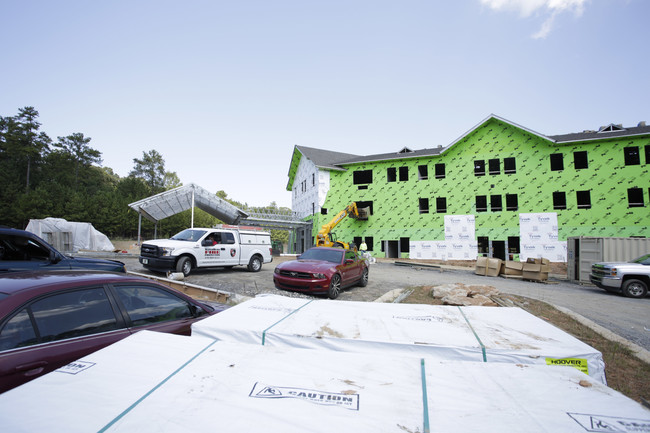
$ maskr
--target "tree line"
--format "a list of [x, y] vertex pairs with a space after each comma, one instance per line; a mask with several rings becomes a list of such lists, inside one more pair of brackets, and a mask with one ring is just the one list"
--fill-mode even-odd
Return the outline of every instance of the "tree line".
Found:
[[[136, 239], [138, 230], [138, 214], [129, 208], [128, 204], [182, 185], [176, 173], [166, 169], [162, 155], [154, 149], [143, 153], [141, 158], [133, 158], [133, 168], [126, 177], [120, 177], [109, 167], [102, 167], [102, 153], [90, 145], [91, 139], [78, 132], [52, 140], [41, 128], [38, 111], [33, 107], [19, 108], [17, 116], [0, 117], [0, 225], [18, 228], [25, 228], [30, 219], [41, 219], [47, 217], [55, 217], [77, 222], [90, 222], [98, 230], [113, 239]], [[160, 221], [157, 229], [158, 237], [170, 236], [189, 226], [191, 221], [189, 210]], [[195, 209], [194, 225], [198, 227], [210, 227], [222, 222], [199, 209]], [[154, 224], [143, 218], [141, 231], [143, 238], [152, 238], [154, 231]], [[243, 204], [228, 198], [224, 191], [218, 191], [216, 195], [241, 209]], [[273, 233], [275, 239], [283, 241], [289, 236], [283, 232]], [[266, 209], [278, 209], [273, 201]]]

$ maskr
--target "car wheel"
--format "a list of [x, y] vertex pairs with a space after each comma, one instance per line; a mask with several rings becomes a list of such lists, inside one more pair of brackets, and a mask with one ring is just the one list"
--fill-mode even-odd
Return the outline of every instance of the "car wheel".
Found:
[[337, 274], [336, 274], [332, 276], [329, 287], [328, 292], [328, 297], [331, 299], [336, 299], [338, 296], [340, 292], [341, 288], [341, 277]]
[[648, 290], [647, 286], [643, 281], [635, 279], [629, 279], [624, 282], [622, 288], [623, 295], [627, 297], [636, 298], [642, 298], [646, 296]]
[[361, 279], [360, 279], [358, 284], [360, 287], [364, 287], [367, 286], [368, 282], [368, 277], [369, 273], [368, 268], [364, 268]]
[[188, 276], [190, 273], [192, 269], [192, 263], [190, 258], [185, 256], [183, 257], [182, 257], [178, 260], [176, 268], [177, 272], [183, 273], [184, 276]]
[[247, 269], [252, 272], [258, 272], [261, 270], [262, 266], [262, 261], [259, 256], [253, 256], [250, 260]]

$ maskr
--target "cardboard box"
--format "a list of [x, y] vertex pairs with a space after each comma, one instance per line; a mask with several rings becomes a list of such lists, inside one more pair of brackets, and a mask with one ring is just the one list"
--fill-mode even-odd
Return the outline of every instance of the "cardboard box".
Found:
[[486, 257], [478, 256], [477, 259], [476, 263], [475, 274], [480, 275], [486, 276], [487, 274], [487, 264], [488, 258]]
[[548, 272], [531, 272], [523, 271], [522, 274], [522, 278], [524, 279], [538, 281], [544, 281], [548, 280]]
[[502, 263], [501, 274], [508, 275], [512, 275], [521, 276], [523, 268], [524, 263], [516, 261], [507, 261]]
[[500, 273], [502, 264], [504, 262], [500, 259], [492, 258], [488, 258], [487, 263], [487, 276], [497, 277]]

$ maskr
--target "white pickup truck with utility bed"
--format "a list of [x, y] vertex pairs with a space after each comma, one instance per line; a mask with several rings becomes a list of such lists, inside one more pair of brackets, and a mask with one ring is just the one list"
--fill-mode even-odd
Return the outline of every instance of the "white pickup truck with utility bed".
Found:
[[606, 262], [594, 263], [591, 268], [590, 279], [593, 284], [610, 292], [620, 292], [625, 296], [635, 298], [643, 298], [647, 295], [650, 284], [650, 254], [647, 254], [629, 262]]
[[194, 269], [198, 268], [221, 267], [232, 267], [238, 265], [245, 265], [251, 273], [260, 271], [263, 263], [270, 263], [272, 259], [270, 233], [254, 230], [241, 230], [237, 228], [189, 228], [167, 239], [161, 239], [145, 241], [141, 247], [139, 261], [145, 268], [157, 271], [164, 271], [182, 272], [186, 277]]

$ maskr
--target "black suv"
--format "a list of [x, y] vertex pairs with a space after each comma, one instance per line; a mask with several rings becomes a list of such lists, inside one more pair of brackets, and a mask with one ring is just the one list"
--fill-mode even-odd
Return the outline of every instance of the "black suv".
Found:
[[76, 258], [62, 254], [38, 236], [28, 231], [4, 227], [0, 227], [0, 272], [8, 272], [30, 270], [69, 269], [82, 269], [118, 272], [126, 272], [125, 264], [119, 261], [89, 258]]

